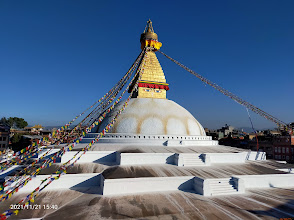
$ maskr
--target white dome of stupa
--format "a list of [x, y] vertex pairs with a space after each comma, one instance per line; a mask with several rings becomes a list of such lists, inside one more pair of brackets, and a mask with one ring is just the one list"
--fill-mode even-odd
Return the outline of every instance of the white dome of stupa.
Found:
[[[113, 127], [109, 132], [112, 133], [143, 134], [170, 135], [193, 135], [206, 136], [205, 132], [201, 124], [184, 108], [173, 101], [165, 99], [145, 98], [134, 98], [130, 100], [128, 105], [118, 118]], [[117, 105], [107, 116], [102, 122], [98, 129], [98, 133], [106, 126], [121, 108], [124, 102]]]

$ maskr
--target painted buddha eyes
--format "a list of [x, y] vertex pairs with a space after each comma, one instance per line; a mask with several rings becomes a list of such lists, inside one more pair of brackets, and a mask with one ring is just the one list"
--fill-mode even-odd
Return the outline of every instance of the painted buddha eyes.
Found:
[[158, 89], [153, 90], [155, 89], [144, 89], [145, 92], [150, 92], [154, 90], [154, 92], [159, 93], [163, 92], [162, 91]]

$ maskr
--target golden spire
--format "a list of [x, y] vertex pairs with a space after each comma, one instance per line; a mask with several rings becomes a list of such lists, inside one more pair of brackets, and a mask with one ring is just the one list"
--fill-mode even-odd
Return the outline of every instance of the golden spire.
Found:
[[166, 82], [165, 76], [160, 64], [156, 56], [155, 51], [159, 50], [162, 44], [158, 40], [158, 36], [154, 32], [151, 20], [149, 19], [146, 26], [144, 31], [141, 35], [140, 41], [141, 43], [141, 48], [143, 49], [148, 46], [149, 50], [145, 53], [147, 53], [147, 57], [145, 61], [145, 66], [144, 71], [138, 85], [138, 91], [137, 98], [159, 98], [166, 99], [166, 91], [169, 90], [168, 84]]

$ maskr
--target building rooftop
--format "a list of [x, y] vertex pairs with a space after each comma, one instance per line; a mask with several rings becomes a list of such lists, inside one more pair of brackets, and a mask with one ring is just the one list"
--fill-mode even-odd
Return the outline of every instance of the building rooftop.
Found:
[[23, 138], [34, 139], [40, 139], [43, 137], [39, 135], [22, 135]]

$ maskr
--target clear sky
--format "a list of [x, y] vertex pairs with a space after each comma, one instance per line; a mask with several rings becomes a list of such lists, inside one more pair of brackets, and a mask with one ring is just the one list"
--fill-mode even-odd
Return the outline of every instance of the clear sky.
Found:
[[[148, 19], [152, 20], [154, 29], [163, 45], [162, 51], [207, 78], [267, 112], [286, 122], [294, 121], [293, 87], [294, 83], [294, 0], [249, 0], [165, 1], [107, 1], [89, 0], [85, 1], [71, 0], [1, 0], [0, 5], [0, 84], [1, 90], [0, 117], [22, 117], [31, 124], [54, 125], [61, 125], [69, 121], [103, 95], [115, 84], [128, 69], [141, 50], [139, 39]], [[246, 109], [200, 81], [161, 55], [157, 54], [170, 86], [167, 96], [190, 111], [204, 127], [217, 128], [227, 123], [237, 127], [250, 127]], [[274, 127], [274, 124], [252, 113], [251, 114], [256, 128]]]

